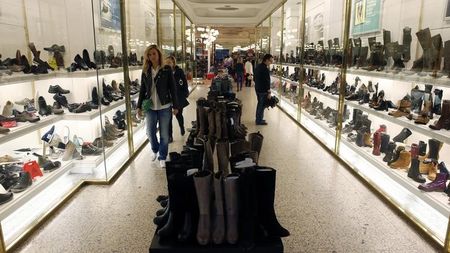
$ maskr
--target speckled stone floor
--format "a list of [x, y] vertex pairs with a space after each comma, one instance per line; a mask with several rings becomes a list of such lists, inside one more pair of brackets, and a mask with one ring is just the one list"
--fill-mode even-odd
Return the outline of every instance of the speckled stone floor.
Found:
[[[243, 123], [247, 125], [250, 131], [260, 130], [265, 138], [260, 163], [277, 169], [276, 208], [280, 222], [291, 232], [291, 236], [283, 240], [286, 252], [437, 252], [438, 250], [429, 244], [381, 200], [370, 191], [306, 133], [277, 108], [266, 111], [266, 119], [270, 125], [258, 127], [254, 125], [254, 118], [256, 102], [253, 88], [245, 88], [243, 92], [238, 93], [244, 104]], [[152, 222], [155, 211], [160, 208], [155, 200], [157, 195], [165, 193], [166, 181], [164, 171], [155, 164], [149, 162], [150, 149], [146, 148], [114, 184], [107, 186], [89, 186], [84, 188], [15, 252], [139, 252], [147, 252], [155, 227]], [[194, 102], [199, 96], [205, 96], [207, 89], [199, 86], [191, 95], [191, 105], [186, 111], [186, 122], [193, 120], [195, 115]], [[176, 129], [175, 142], [170, 146], [170, 150], [180, 150], [184, 141]]]

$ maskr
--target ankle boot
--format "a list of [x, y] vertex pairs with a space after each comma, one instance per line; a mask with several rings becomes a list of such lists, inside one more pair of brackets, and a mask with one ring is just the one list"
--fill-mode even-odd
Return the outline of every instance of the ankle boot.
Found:
[[381, 137], [381, 133], [379, 132], [375, 132], [373, 136], [373, 149], [372, 154], [376, 156], [380, 156], [381, 154], [381, 150], [380, 152], [382, 140]]
[[38, 99], [39, 110], [39, 114], [42, 116], [52, 115], [51, 114], [51, 107], [48, 106], [44, 98], [45, 97], [40, 96]]
[[255, 171], [255, 177], [258, 211], [258, 222], [262, 227], [265, 232], [268, 236], [282, 237], [286, 237], [290, 235], [289, 231], [282, 227], [278, 221], [274, 210], [275, 192], [276, 174], [276, 170], [272, 168], [266, 167], [258, 167]]
[[388, 163], [389, 162], [392, 160], [394, 153], [395, 148], [396, 150], [396, 144], [394, 142], [390, 142], [388, 145], [387, 149], [386, 147], [385, 158], [384, 156], [383, 161]]
[[229, 174], [224, 180], [224, 194], [225, 198], [226, 222], [226, 238], [228, 243], [233, 244], [237, 243], [239, 236], [238, 228], [239, 220], [239, 176], [238, 174]]
[[228, 168], [230, 153], [230, 146], [228, 141], [217, 141], [216, 146], [216, 150], [218, 165], [219, 171], [222, 172], [223, 176], [227, 176], [229, 173], [229, 168]]
[[411, 99], [409, 95], [407, 95], [401, 100], [400, 101], [398, 109], [396, 111], [390, 112], [388, 114], [394, 117], [398, 117], [407, 116], [411, 113]]
[[363, 137], [364, 147], [368, 147], [372, 148], [373, 146], [370, 132], [364, 132]]
[[402, 142], [408, 138], [412, 133], [408, 128], [403, 128], [403, 129], [398, 135], [393, 138], [393, 141], [396, 142]]
[[430, 120], [429, 115], [432, 109], [432, 102], [430, 101], [424, 101], [424, 104], [423, 109], [420, 113], [418, 117], [416, 118], [415, 123], [418, 124], [428, 124], [429, 120]]
[[385, 154], [387, 151], [390, 140], [390, 136], [388, 134], [382, 133], [381, 132], [381, 137], [380, 152]]
[[424, 156], [426, 155], [427, 145], [425, 142], [421, 141], [419, 141], [418, 149], [419, 151], [419, 156]]
[[409, 177], [415, 181], [421, 183], [425, 183], [426, 181], [426, 179], [420, 174], [419, 167], [419, 162], [418, 158], [419, 148], [417, 144], [412, 144], [411, 151], [411, 165], [408, 171], [408, 177]]
[[224, 216], [223, 183], [222, 172], [217, 172], [214, 177], [214, 200], [215, 198], [214, 205], [214, 211], [213, 220], [212, 237], [214, 244], [222, 244], [225, 238], [225, 223]]
[[436, 191], [444, 191], [446, 188], [446, 181], [448, 180], [449, 174], [439, 173], [438, 173], [435, 180], [432, 182], [426, 184], [422, 184], [418, 187], [419, 189], [427, 192]]
[[429, 127], [434, 130], [439, 130], [443, 128], [443, 129], [450, 130], [450, 100], [443, 100], [441, 115], [441, 116], [438, 121], [437, 120], [434, 124], [430, 124]]
[[393, 163], [397, 161], [399, 159], [401, 152], [405, 150], [405, 147], [403, 146], [398, 146], [393, 153], [392, 157], [390, 161], [388, 163], [389, 166]]
[[197, 229], [197, 240], [200, 245], [206, 245], [210, 242], [211, 225], [210, 218], [211, 214], [210, 211], [210, 207], [212, 188], [212, 175], [210, 171], [206, 170], [199, 172], [194, 175], [194, 182], [198, 201], [199, 215], [199, 219]]
[[428, 152], [427, 157], [424, 162], [426, 163], [433, 162], [437, 164], [439, 159], [439, 154], [441, 147], [442, 149], [443, 144], [441, 141], [434, 139], [429, 139], [428, 144], [429, 151]]
[[436, 179], [436, 176], [438, 172], [437, 164], [433, 162], [432, 161], [432, 166], [429, 167], [427, 178], [432, 181]]
[[[250, 144], [250, 149], [253, 151], [257, 152], [259, 157], [261, 151], [264, 138], [262, 134], [259, 132], [255, 133], [251, 133], [248, 135], [248, 139]], [[258, 161], [253, 161], [256, 163], [258, 163]]]
[[411, 153], [405, 150], [402, 150], [399, 155], [398, 159], [390, 164], [390, 167], [394, 169], [401, 169], [408, 168], [410, 164], [411, 160]]

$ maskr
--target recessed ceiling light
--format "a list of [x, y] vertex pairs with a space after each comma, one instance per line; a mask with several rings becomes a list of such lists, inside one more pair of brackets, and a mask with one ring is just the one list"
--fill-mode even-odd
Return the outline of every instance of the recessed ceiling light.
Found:
[[233, 7], [229, 5], [225, 5], [224, 7], [218, 7], [214, 9], [218, 10], [227, 11], [237, 10], [240, 8]]

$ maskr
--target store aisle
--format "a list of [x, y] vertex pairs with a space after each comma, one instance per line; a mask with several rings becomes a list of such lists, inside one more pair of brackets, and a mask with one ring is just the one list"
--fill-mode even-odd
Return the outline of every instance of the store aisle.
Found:
[[[259, 164], [274, 167], [277, 171], [276, 208], [280, 222], [291, 232], [291, 236], [284, 240], [285, 252], [432, 252], [439, 251], [429, 244], [381, 200], [370, 191], [306, 133], [278, 109], [265, 110], [268, 126], [254, 126], [254, 119], [256, 101], [253, 88], [245, 88], [243, 92], [237, 93], [244, 103], [243, 123], [249, 128], [249, 132], [260, 130], [265, 138]], [[147, 252], [156, 226], [151, 222], [158, 207], [155, 197], [166, 192], [165, 172], [149, 161], [150, 149], [146, 148], [112, 186], [88, 186], [83, 189], [21, 247], [15, 252]], [[191, 104], [186, 113], [186, 122], [193, 120], [195, 115], [195, 99], [206, 94], [207, 90], [203, 85], [191, 94]], [[171, 145], [170, 150], [181, 150], [184, 141], [175, 126], [175, 142]]]

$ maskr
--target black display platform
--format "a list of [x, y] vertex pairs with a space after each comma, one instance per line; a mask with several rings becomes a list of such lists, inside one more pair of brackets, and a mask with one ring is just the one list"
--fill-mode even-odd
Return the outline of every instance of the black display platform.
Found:
[[179, 252], [188, 253], [282, 253], [284, 250], [283, 244], [280, 238], [274, 238], [264, 242], [257, 242], [254, 247], [250, 249], [246, 249], [237, 245], [228, 245], [230, 244], [218, 245], [210, 244], [206, 246], [201, 246], [197, 244], [189, 243], [191, 244], [186, 243], [182, 244], [175, 241], [167, 241], [161, 242], [159, 237], [156, 233], [153, 238], [149, 249], [149, 253], [181, 253]]

